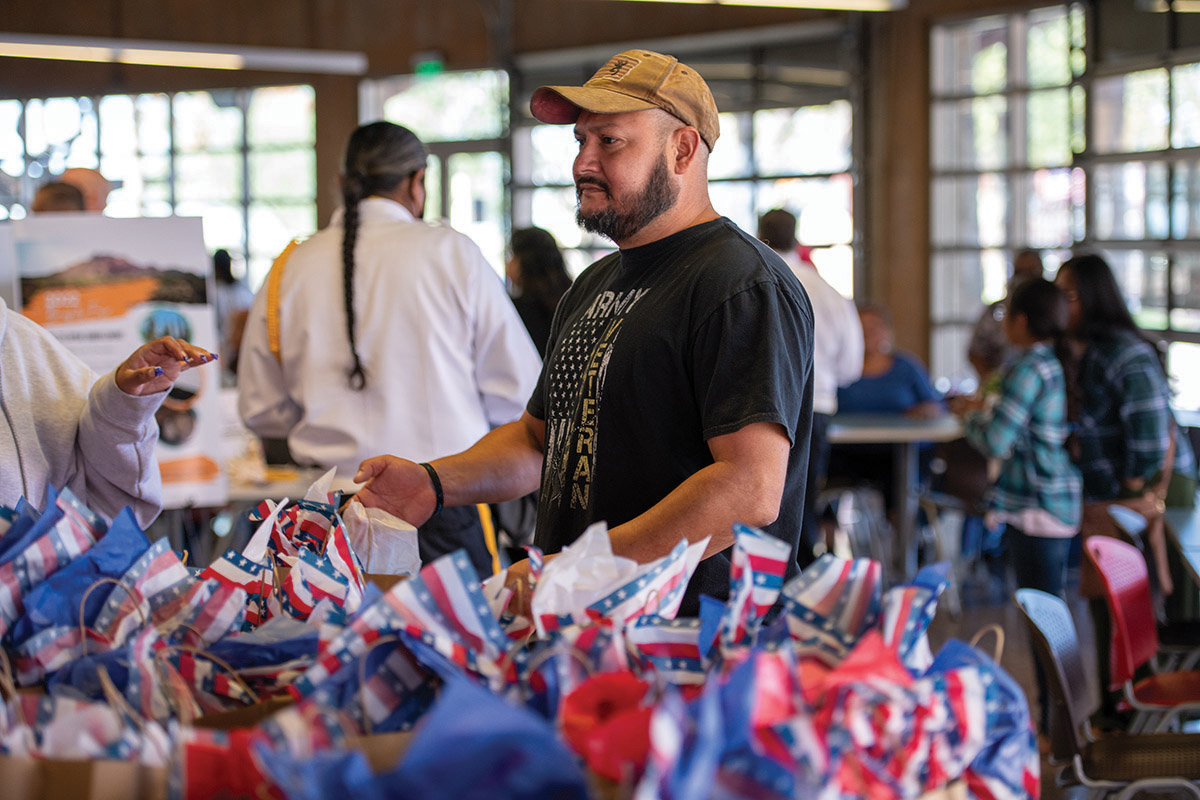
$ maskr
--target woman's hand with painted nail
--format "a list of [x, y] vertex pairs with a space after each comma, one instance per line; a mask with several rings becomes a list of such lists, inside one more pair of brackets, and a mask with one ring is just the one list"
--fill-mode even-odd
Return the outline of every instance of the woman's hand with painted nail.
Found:
[[129, 395], [144, 396], [165, 391], [170, 388], [180, 374], [188, 369], [216, 360], [218, 356], [183, 340], [168, 336], [164, 336], [139, 348], [122, 364], [117, 369], [115, 379], [119, 389]]

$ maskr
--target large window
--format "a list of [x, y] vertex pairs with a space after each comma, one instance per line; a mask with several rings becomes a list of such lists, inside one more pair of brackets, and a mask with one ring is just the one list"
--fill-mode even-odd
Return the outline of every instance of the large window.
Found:
[[1037, 9], [1022, 13], [982, 17], [934, 27], [931, 46], [931, 287], [931, 371], [943, 388], [972, 388], [975, 377], [965, 359], [971, 330], [984, 305], [1004, 296], [1012, 251], [1026, 247], [1040, 248], [1050, 275], [1083, 233], [1083, 173], [1074, 166], [1074, 154], [1083, 148], [1083, 88], [1077, 83], [1083, 68], [1083, 12], [1077, 5]]
[[[823, 276], [848, 297], [854, 293], [854, 113], [851, 88], [854, 39], [847, 30], [822, 31], [822, 39], [725, 53], [678, 53], [679, 57], [706, 77], [720, 107], [720, 136], [709, 163], [710, 192], [715, 208], [750, 233], [755, 233], [758, 215], [780, 206], [797, 214], [800, 242], [814, 248], [813, 258]], [[520, 80], [513, 138], [513, 225], [547, 228], [564, 248], [569, 269], [574, 273], [614, 247], [610, 241], [585, 232], [574, 223], [576, 203], [571, 170], [577, 148], [570, 125], [539, 125], [527, 115], [528, 97], [539, 84], [578, 84], [602, 64], [574, 63], [517, 72]]]
[[[1072, 247], [1103, 253], [1113, 268], [1136, 321], [1168, 342], [1168, 367], [1178, 408], [1200, 409], [1200, 49], [1200, 33], [1186, 15], [1149, 13], [1130, 4], [1098, 3], [1086, 15], [1079, 4], [1064, 4], [1021, 13], [976, 18], [935, 26], [932, 36], [932, 245], [933, 371], [945, 388], [972, 377], [964, 360], [971, 323], [983, 305], [1003, 295], [1010, 250], [1026, 246], [1046, 248], [1046, 266], [1051, 274]], [[1085, 49], [1085, 28], [1092, 23], [1099, 36]]]
[[251, 285], [257, 287], [278, 253], [292, 237], [313, 232], [315, 225], [314, 95], [310, 86], [288, 86], [238, 90], [0, 101], [0, 218], [23, 218], [37, 186], [72, 167], [96, 168], [115, 185], [106, 213], [118, 217], [182, 215], [203, 217], [205, 243], [210, 251], [225, 247], [245, 266]]
[[429, 75], [401, 76], [363, 82], [359, 115], [364, 123], [382, 118], [409, 128], [428, 146], [430, 157], [426, 180], [427, 196], [425, 218], [442, 219], [474, 240], [498, 274], [503, 275], [507, 240], [509, 158], [507, 154], [508, 106], [508, 76], [504, 71], [490, 70]]

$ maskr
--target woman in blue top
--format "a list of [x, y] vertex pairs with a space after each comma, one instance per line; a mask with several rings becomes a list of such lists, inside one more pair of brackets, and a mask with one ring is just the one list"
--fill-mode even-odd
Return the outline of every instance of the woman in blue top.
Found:
[[864, 334], [864, 360], [862, 378], [846, 387], [838, 389], [838, 413], [894, 413], [923, 418], [939, 416], [945, 410], [940, 397], [934, 388], [925, 369], [915, 357], [894, 350], [894, 334], [890, 314], [880, 306], [861, 306], [859, 312]]
[[[838, 413], [902, 414], [910, 417], [929, 418], [945, 413], [945, 408], [924, 367], [914, 356], [894, 350], [894, 332], [890, 315], [883, 307], [864, 304], [859, 310], [864, 336], [863, 378], [838, 390]], [[831, 479], [841, 483], [871, 483], [883, 493], [889, 515], [894, 507], [892, 444], [858, 444], [853, 445], [834, 445], [831, 449], [828, 473]], [[923, 480], [927, 476], [931, 450], [927, 444], [922, 446], [919, 470]]]

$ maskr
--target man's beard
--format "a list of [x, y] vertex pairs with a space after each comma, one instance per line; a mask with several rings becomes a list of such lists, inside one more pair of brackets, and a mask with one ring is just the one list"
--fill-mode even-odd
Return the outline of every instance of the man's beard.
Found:
[[[611, 205], [613, 198], [608, 185], [596, 179], [583, 179], [583, 185], [590, 184], [603, 188], [610, 202], [609, 208], [585, 215], [577, 205], [576, 222], [587, 231], [604, 236], [616, 242], [630, 238], [660, 215], [673, 207], [677, 201], [678, 189], [670, 182], [670, 174], [664, 157], [652, 170], [643, 189], [629, 201], [628, 210], [623, 213]], [[580, 196], [579, 182], [577, 182], [577, 202]]]

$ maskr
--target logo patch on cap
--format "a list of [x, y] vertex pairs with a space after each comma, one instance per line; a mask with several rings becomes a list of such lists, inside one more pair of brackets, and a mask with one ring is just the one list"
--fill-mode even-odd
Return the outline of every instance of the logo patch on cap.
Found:
[[635, 67], [642, 62], [638, 59], [633, 58], [625, 54], [621, 54], [614, 57], [594, 74], [591, 80], [603, 79], [617, 82], [621, 80]]

